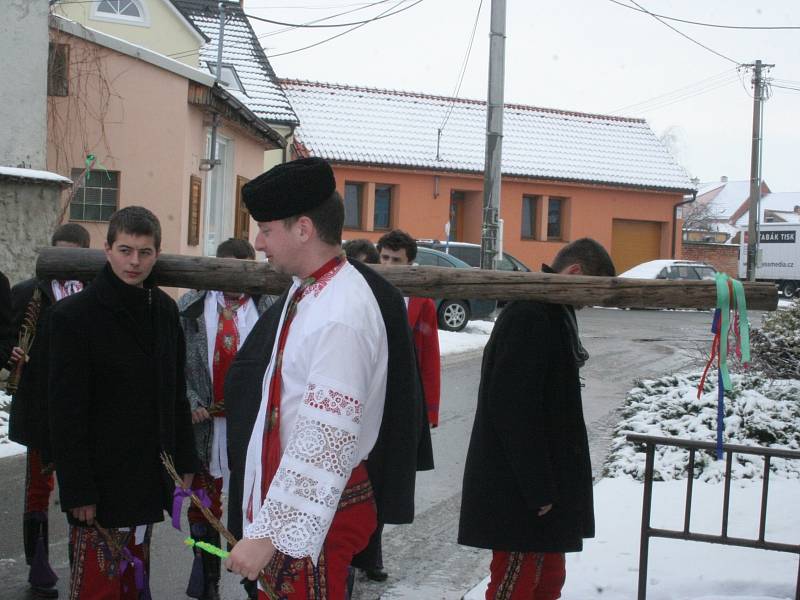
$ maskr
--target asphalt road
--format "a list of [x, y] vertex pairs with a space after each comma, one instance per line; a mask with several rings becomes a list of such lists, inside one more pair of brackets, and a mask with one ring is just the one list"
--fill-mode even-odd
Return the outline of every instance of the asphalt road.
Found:
[[[390, 580], [380, 585], [358, 578], [355, 600], [418, 600], [457, 599], [486, 575], [488, 569], [489, 553], [459, 546], [455, 543], [463, 466], [473, 419], [480, 372], [480, 352], [449, 358], [443, 363], [440, 426], [432, 432], [437, 470], [420, 474], [417, 481], [417, 518], [412, 525], [387, 528], [384, 534], [384, 557]], [[584, 407], [595, 474], [601, 469], [620, 404], [636, 378], [657, 376], [685, 368], [697, 362], [709, 342], [710, 313], [694, 312], [634, 311], [583, 309], [578, 315], [582, 338], [591, 358], [581, 373], [585, 380]], [[24, 477], [24, 455], [0, 460], [0, 599], [28, 599], [26, 579], [27, 572], [22, 551], [20, 518]], [[190, 551], [182, 546], [184, 535], [164, 524], [156, 526], [152, 554], [152, 588], [154, 600], [182, 600], [191, 562]], [[53, 565], [59, 575], [61, 595], [65, 599], [68, 580], [66, 526], [55, 500], [51, 512], [51, 553]], [[222, 590], [225, 600], [244, 598], [236, 578], [224, 573]]]

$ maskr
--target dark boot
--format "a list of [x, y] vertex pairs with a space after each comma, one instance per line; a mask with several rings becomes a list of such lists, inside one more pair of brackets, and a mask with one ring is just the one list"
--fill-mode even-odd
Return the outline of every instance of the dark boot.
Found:
[[28, 580], [35, 596], [41, 598], [58, 598], [58, 592], [55, 588], [58, 578], [49, 563], [49, 538], [47, 513], [33, 512], [23, 515], [23, 538], [26, 562], [30, 567]]
[[[220, 600], [219, 589], [221, 562], [220, 558], [204, 551], [202, 555], [204, 578], [204, 593], [200, 600]], [[208, 543], [220, 548], [220, 534], [208, 526], [209, 530], [204, 540]]]

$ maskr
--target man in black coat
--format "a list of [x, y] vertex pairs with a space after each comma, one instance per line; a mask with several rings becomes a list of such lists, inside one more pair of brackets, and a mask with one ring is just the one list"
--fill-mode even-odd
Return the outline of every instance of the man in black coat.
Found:
[[[49, 455], [49, 437], [44, 407], [46, 403], [47, 355], [47, 318], [50, 307], [65, 297], [81, 291], [85, 285], [80, 281], [47, 280], [34, 277], [18, 283], [11, 290], [15, 332], [21, 332], [24, 327], [33, 338], [29, 348], [14, 347], [12, 358], [15, 370], [16, 388], [13, 392], [9, 426], [9, 439], [27, 447], [23, 519], [23, 538], [26, 561], [30, 567], [29, 582], [35, 595], [41, 598], [55, 598], [58, 594], [56, 587], [57, 577], [49, 564], [49, 527], [48, 512], [54, 481]], [[53, 247], [89, 248], [90, 233], [79, 224], [68, 223], [58, 227], [50, 240]]]
[[[478, 404], [465, 467], [458, 541], [463, 545], [492, 549], [491, 577], [486, 599], [554, 600], [559, 597], [565, 578], [564, 553], [581, 551], [584, 538], [594, 537], [592, 475], [586, 429], [582, 409], [579, 370], [589, 356], [580, 343], [573, 306], [518, 300], [507, 305], [498, 318], [484, 352]], [[574, 275], [614, 276], [615, 268], [603, 246], [586, 237], [566, 245], [555, 257], [552, 268], [542, 266], [545, 271]]]
[[[160, 451], [170, 454], [187, 487], [198, 467], [184, 377], [185, 345], [175, 302], [148, 279], [160, 251], [161, 231], [159, 221], [149, 210], [134, 206], [119, 210], [110, 219], [106, 245], [107, 264], [87, 289], [58, 303], [50, 311], [48, 410], [53, 453], [62, 507], [69, 520], [72, 575], [71, 599], [90, 597], [140, 597], [132, 593], [150, 594], [141, 588], [143, 568], [145, 588], [147, 584], [150, 535], [153, 523], [163, 520], [163, 511], [171, 508], [174, 485], [160, 463]], [[135, 567], [119, 572], [132, 561]]]
[[11, 355], [11, 351], [15, 344], [15, 333], [12, 320], [12, 305], [10, 292], [9, 281], [4, 274], [0, 271], [0, 368], [5, 367], [9, 360]]

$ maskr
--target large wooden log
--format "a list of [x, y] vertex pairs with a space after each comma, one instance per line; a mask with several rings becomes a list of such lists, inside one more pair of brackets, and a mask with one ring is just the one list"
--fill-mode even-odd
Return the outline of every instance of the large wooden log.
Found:
[[[529, 299], [585, 306], [713, 309], [716, 304], [716, 289], [713, 281], [683, 281], [649, 280], [596, 277], [414, 266], [408, 267], [387, 267], [375, 265], [375, 269], [407, 295], [440, 298], [478, 298], [504, 300]], [[274, 272], [266, 262], [161, 254], [154, 270], [157, 285], [184, 288], [279, 294], [290, 284], [290, 277]], [[99, 250], [64, 248], [42, 248], [37, 263], [37, 276], [45, 278], [72, 278], [91, 280], [105, 263], [104, 253]], [[777, 291], [774, 285], [766, 283], [745, 283], [745, 290], [749, 309], [774, 310], [777, 306]]]

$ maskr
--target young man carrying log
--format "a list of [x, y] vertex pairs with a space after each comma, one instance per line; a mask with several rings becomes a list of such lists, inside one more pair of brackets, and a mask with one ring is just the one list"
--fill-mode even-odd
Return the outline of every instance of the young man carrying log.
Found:
[[[46, 339], [48, 311], [55, 303], [82, 290], [85, 283], [77, 280], [42, 279], [35, 277], [16, 284], [11, 291], [17, 342], [13, 350], [12, 359], [14, 365], [9, 382], [9, 390], [12, 394], [9, 429], [9, 439], [27, 447], [23, 519], [23, 538], [26, 561], [30, 568], [28, 580], [35, 597], [56, 598], [59, 594], [55, 587], [58, 578], [49, 564], [48, 510], [54, 485], [54, 478], [48, 450], [49, 446], [46, 416], [42, 410], [46, 402], [46, 386], [48, 355]], [[51, 239], [51, 246], [56, 247], [88, 248], [90, 244], [90, 233], [79, 224], [70, 223], [58, 226]]]
[[[587, 435], [582, 410], [579, 370], [589, 357], [580, 340], [573, 306], [528, 300], [509, 302], [498, 318], [484, 352], [477, 410], [465, 466], [458, 540], [461, 545], [492, 549], [491, 575], [486, 600], [553, 600], [558, 599], [565, 579], [565, 552], [581, 551], [583, 538], [594, 537], [592, 476]], [[568, 244], [556, 255], [551, 268], [544, 266], [545, 271], [571, 275], [615, 276], [614, 266], [603, 246], [586, 237]]]
[[102, 598], [133, 600], [149, 596], [149, 546], [153, 523], [163, 520], [163, 512], [171, 506], [174, 485], [161, 466], [160, 451], [170, 454], [187, 487], [198, 468], [184, 376], [185, 347], [175, 302], [148, 279], [160, 253], [161, 229], [157, 217], [146, 208], [131, 206], [117, 211], [110, 219], [105, 250], [107, 265], [85, 290], [58, 303], [50, 311], [48, 406], [53, 454], [62, 505], [70, 524], [71, 600]]
[[[222, 515], [222, 493], [228, 489], [229, 478], [224, 381], [230, 365], [260, 316], [273, 304], [275, 297], [270, 295], [252, 296], [246, 294], [200, 290], [192, 290], [179, 299], [180, 320], [186, 341], [186, 383], [201, 471], [195, 474], [192, 484], [192, 490], [204, 492], [209, 499], [211, 512], [219, 520]], [[205, 600], [219, 600], [220, 558], [195, 547], [195, 557], [187, 592], [188, 596]], [[220, 535], [207, 521], [202, 512], [195, 505], [189, 505], [188, 518], [193, 539], [220, 547]], [[216, 254], [217, 258], [232, 258], [242, 260], [255, 260], [255, 249], [245, 240], [231, 238], [219, 244]]]
[[297, 600], [313, 597], [341, 600], [345, 597], [347, 572], [353, 555], [365, 547], [380, 515], [389, 522], [409, 522], [413, 517], [413, 488], [424, 415], [403, 299], [399, 292], [371, 269], [342, 257], [341, 240], [344, 211], [330, 166], [320, 159], [310, 158], [279, 165], [244, 186], [243, 198], [259, 229], [255, 248], [265, 253], [274, 270], [293, 276], [293, 285], [260, 320], [236, 358], [226, 382], [231, 483], [230, 506], [231, 531], [244, 528], [244, 538], [233, 549], [225, 567], [254, 581], [263, 568], [267, 579], [282, 599]]

